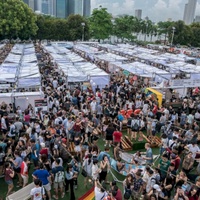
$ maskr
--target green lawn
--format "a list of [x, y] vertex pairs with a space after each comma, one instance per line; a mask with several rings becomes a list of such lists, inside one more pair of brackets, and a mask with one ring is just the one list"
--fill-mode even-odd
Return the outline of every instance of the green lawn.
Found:
[[[78, 178], [78, 188], [79, 189], [75, 190], [75, 195], [76, 199], [77, 199], [87, 192], [87, 191], [93, 186], [88, 184], [86, 188], [83, 183], [84, 181], [84, 179], [82, 175], [80, 174]], [[5, 198], [7, 191], [7, 185], [4, 180], [4, 178], [0, 178], [0, 182], [1, 190], [0, 197], [4, 197]], [[104, 150], [104, 143], [102, 139], [99, 139], [98, 143], [98, 147], [102, 150]], [[159, 148], [154, 148], [153, 150], [154, 154], [159, 154]], [[113, 179], [111, 174], [108, 174], [107, 180], [110, 181], [114, 180]], [[117, 173], [115, 173], [116, 177], [120, 179], [121, 181], [123, 176]], [[32, 177], [31, 176], [32, 170], [30, 170], [30, 175], [29, 179], [30, 183], [32, 181]], [[122, 184], [120, 183], [118, 183], [118, 187], [122, 190]], [[17, 180], [15, 177], [14, 181], [15, 187], [17, 184]], [[65, 200], [67, 196], [69, 198], [70, 193], [67, 193], [64, 198]], [[111, 148], [110, 153], [112, 158], [113, 157], [112, 150]], [[137, 151], [135, 150], [134, 151], [130, 151], [128, 152], [133, 153]], [[13, 190], [17, 191], [19, 188], [14, 187], [16, 188]], [[145, 151], [145, 149], [141, 149], [141, 151]], [[138, 143], [137, 141], [136, 143]]]

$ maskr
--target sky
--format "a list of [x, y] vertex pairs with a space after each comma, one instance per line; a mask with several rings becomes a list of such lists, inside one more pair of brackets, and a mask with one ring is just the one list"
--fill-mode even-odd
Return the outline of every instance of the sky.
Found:
[[[92, 9], [97, 8], [101, 5], [103, 7], [108, 9], [108, 12], [113, 14], [113, 16], [119, 15], [122, 14], [135, 15], [135, 9], [142, 9], [142, 18], [145, 18], [147, 15], [152, 22], [165, 21], [169, 18], [172, 18], [173, 21], [179, 20], [183, 20], [184, 8], [185, 4], [189, 1], [187, 0], [91, 0], [91, 4]], [[195, 15], [200, 15], [200, 0], [197, 0], [197, 4], [196, 13]]]

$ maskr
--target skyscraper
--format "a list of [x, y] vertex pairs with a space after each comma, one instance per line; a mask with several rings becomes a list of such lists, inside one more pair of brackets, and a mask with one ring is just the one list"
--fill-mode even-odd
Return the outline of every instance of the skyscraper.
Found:
[[185, 23], [186, 24], [191, 24], [194, 20], [195, 13], [197, 2], [197, 0], [188, 0], [188, 3], [186, 4], [185, 5], [184, 15], [183, 20]]
[[35, 1], [33, 0], [23, 0], [23, 2], [27, 4], [34, 12], [35, 10]]
[[83, 16], [88, 17], [91, 15], [91, 0], [83, 0]]
[[56, 0], [56, 4], [55, 2], [56, 6], [56, 17], [61, 18], [66, 18], [68, 15], [68, 1], [66, 0]]
[[83, 0], [74, 0], [74, 14], [78, 14], [82, 16], [83, 16]]
[[135, 12], [135, 16], [137, 19], [141, 19], [142, 17], [142, 10], [140, 9], [136, 9]]
[[41, 10], [42, 8], [41, 12], [44, 14], [49, 15], [53, 15], [53, 10], [52, 6], [53, 8], [53, 4], [52, 0], [42, 0], [41, 5]]
[[194, 22], [200, 22], [200, 15], [197, 15], [195, 18]]

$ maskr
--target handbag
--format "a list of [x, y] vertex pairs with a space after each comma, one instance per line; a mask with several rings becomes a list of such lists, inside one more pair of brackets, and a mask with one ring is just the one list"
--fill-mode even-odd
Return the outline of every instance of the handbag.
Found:
[[87, 177], [87, 173], [85, 169], [82, 169], [82, 170], [81, 174], [85, 177]]

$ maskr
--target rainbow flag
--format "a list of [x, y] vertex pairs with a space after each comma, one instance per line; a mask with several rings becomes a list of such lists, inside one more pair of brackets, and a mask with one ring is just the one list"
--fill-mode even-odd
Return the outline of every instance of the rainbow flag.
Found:
[[83, 196], [78, 199], [79, 200], [95, 200], [94, 187], [93, 187], [88, 191], [83, 195]]

